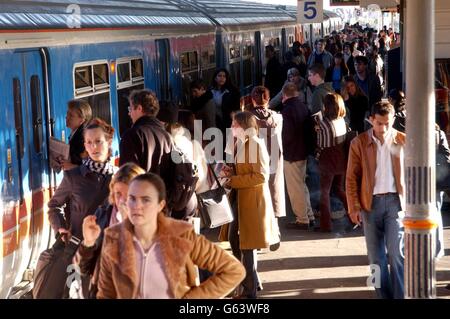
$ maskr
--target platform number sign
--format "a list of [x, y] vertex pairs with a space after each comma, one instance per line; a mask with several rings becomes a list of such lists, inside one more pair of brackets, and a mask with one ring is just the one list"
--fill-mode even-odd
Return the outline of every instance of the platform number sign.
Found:
[[297, 10], [298, 16], [297, 21], [302, 24], [313, 23], [321, 23], [323, 20], [323, 0], [312, 1], [304, 0], [298, 0], [297, 5]]

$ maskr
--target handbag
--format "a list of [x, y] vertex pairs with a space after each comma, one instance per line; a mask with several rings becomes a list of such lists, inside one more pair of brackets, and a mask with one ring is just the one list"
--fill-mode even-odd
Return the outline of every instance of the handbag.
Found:
[[219, 187], [199, 194], [197, 194], [199, 205], [199, 212], [202, 219], [204, 225], [209, 228], [215, 228], [231, 222], [234, 220], [233, 215], [226, 191], [223, 186], [221, 186], [213, 168], [208, 165]]
[[63, 299], [68, 292], [67, 280], [69, 275], [68, 270], [68, 266], [72, 263], [72, 259], [77, 250], [81, 240], [74, 236], [66, 244], [62, 239], [59, 233], [57, 239], [52, 247], [42, 252], [39, 257], [34, 275], [34, 284], [32, 294], [34, 299]]

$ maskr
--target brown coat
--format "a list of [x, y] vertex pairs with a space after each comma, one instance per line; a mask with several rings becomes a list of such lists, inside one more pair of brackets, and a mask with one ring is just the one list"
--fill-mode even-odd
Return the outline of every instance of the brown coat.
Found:
[[236, 156], [236, 175], [232, 176], [230, 184], [232, 188], [237, 189], [237, 196], [239, 225], [240, 249], [256, 249], [265, 248], [272, 244], [279, 242], [278, 231], [272, 205], [270, 191], [268, 186], [269, 172], [269, 157], [263, 140], [255, 136], [247, 140], [245, 144], [239, 143]]
[[[191, 224], [165, 217], [161, 212], [158, 216], [158, 224], [157, 237], [160, 241], [161, 251], [165, 264], [165, 269], [172, 295], [176, 298], [222, 298], [228, 294], [241, 282], [245, 275], [245, 269], [238, 260], [208, 240], [204, 236], [195, 234]], [[97, 298], [106, 298], [129, 299], [138, 297], [139, 279], [136, 268], [136, 255], [133, 240], [133, 227], [128, 219], [123, 222], [113, 226], [105, 230], [104, 244], [102, 250]], [[211, 278], [199, 285], [196, 265], [213, 273]]]
[[[371, 136], [374, 129], [370, 129], [352, 140], [350, 148], [346, 177], [346, 190], [349, 214], [362, 211], [371, 212], [373, 192], [375, 182], [375, 178], [377, 155], [377, 147]], [[396, 187], [403, 209], [405, 208], [404, 201], [404, 193], [405, 187], [403, 167], [403, 148], [405, 144], [405, 134], [394, 130], [393, 144], [391, 150], [391, 156]]]

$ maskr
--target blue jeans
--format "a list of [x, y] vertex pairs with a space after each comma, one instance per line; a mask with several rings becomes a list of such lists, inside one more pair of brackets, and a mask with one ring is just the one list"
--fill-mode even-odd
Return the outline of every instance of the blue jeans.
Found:
[[399, 218], [399, 211], [401, 211], [401, 206], [398, 194], [391, 193], [384, 195], [373, 195], [372, 208], [371, 212], [361, 212], [369, 261], [370, 265], [378, 265], [380, 270], [379, 287], [375, 287], [379, 298], [390, 299], [404, 299], [404, 253], [403, 255], [404, 234], [402, 222]]

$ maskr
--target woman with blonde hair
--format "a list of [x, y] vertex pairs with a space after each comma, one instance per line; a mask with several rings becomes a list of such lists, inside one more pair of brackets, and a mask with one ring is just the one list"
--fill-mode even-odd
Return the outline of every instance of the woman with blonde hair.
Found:
[[269, 177], [269, 157], [263, 140], [258, 137], [258, 127], [256, 117], [251, 112], [239, 112], [234, 115], [232, 126], [233, 136], [237, 139], [234, 169], [227, 167], [221, 173], [230, 180], [224, 185], [237, 190], [237, 216], [229, 227], [229, 239], [234, 255], [241, 258], [247, 274], [242, 284], [243, 291], [239, 297], [243, 298], [256, 298], [258, 284], [257, 261], [256, 249], [266, 248], [279, 242], [278, 228], [275, 222], [270, 192], [268, 183]]
[[319, 123], [317, 130], [318, 139], [317, 144], [320, 150], [319, 164], [321, 193], [320, 198], [320, 226], [319, 230], [323, 232], [332, 232], [330, 201], [330, 194], [331, 188], [334, 188], [336, 194], [342, 202], [347, 211], [347, 201], [344, 186], [347, 157], [345, 153], [345, 143], [347, 131], [347, 126], [344, 119], [346, 111], [343, 99], [339, 94], [331, 93], [324, 97], [324, 107], [322, 111], [324, 118]]
[[[152, 298], [156, 299], [179, 298], [223, 298], [237, 286], [245, 274], [243, 266], [231, 255], [202, 236], [195, 233], [192, 224], [165, 216], [166, 206], [166, 193], [165, 184], [159, 176], [151, 173], [147, 173], [134, 178], [129, 185], [127, 201], [127, 219], [105, 230], [100, 266], [97, 298], [142, 299]], [[212, 276], [199, 284], [199, 279], [197, 273], [197, 267], [211, 272]]]
[[79, 98], [78, 100], [70, 100], [68, 103], [68, 107], [66, 117], [66, 126], [72, 130], [69, 136], [70, 158], [68, 161], [62, 161], [61, 165], [64, 170], [68, 170], [76, 167], [82, 164], [82, 160], [87, 157], [87, 154], [84, 145], [83, 135], [85, 127], [92, 117], [92, 110], [88, 102]]
[[120, 207], [126, 203], [129, 184], [134, 177], [145, 173], [144, 169], [133, 163], [126, 163], [120, 167], [118, 171], [113, 176], [109, 186], [110, 191], [109, 196], [109, 204], [102, 205], [96, 211], [94, 215], [90, 215], [84, 218], [82, 228], [84, 238], [79, 247], [74, 259], [74, 263], [78, 264], [82, 275], [89, 278], [89, 287], [83, 287], [83, 292], [80, 297], [88, 298], [86, 297], [95, 298], [97, 291], [97, 287], [101, 249], [103, 241], [103, 233], [104, 229], [123, 221], [127, 217], [125, 211]]

